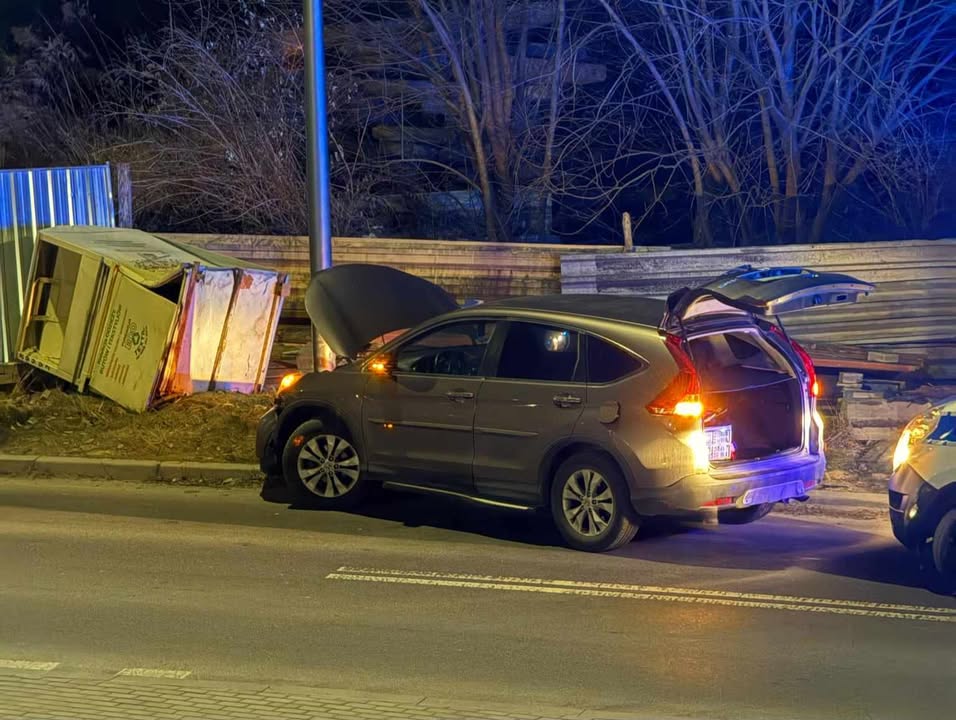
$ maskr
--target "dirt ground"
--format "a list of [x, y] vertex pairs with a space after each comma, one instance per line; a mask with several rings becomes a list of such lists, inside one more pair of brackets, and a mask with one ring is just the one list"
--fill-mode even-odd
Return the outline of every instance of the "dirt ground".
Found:
[[891, 469], [895, 440], [864, 442], [854, 439], [844, 415], [839, 412], [834, 405], [822, 405], [821, 410], [825, 423], [825, 443], [828, 470], [823, 487], [851, 492], [884, 492]]
[[[272, 404], [272, 395], [267, 393], [249, 396], [235, 393], [205, 393], [181, 399], [141, 414], [132, 413], [101, 397], [50, 388], [31, 392], [22, 389], [0, 394], [0, 453], [15, 454], [248, 463], [255, 463], [254, 440], [258, 419]], [[882, 492], [885, 488], [893, 447], [891, 442], [865, 443], [855, 440], [842, 416], [824, 409], [827, 426], [828, 471], [824, 486], [852, 492]]]
[[0, 453], [13, 454], [246, 463], [255, 463], [254, 440], [258, 419], [272, 404], [272, 394], [246, 395], [235, 393], [204, 393], [182, 399], [142, 414], [128, 412], [110, 401], [93, 395], [82, 395], [57, 389], [47, 389], [32, 393], [20, 390], [0, 395]]

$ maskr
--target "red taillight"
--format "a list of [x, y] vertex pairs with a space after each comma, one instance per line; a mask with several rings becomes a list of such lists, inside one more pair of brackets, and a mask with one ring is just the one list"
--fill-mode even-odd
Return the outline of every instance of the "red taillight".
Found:
[[716, 499], [705, 502], [700, 507], [719, 507], [729, 505], [731, 505], [735, 503], [736, 498], [732, 497], [721, 497]]
[[662, 392], [647, 406], [648, 411], [657, 415], [676, 415], [685, 417], [698, 418], [702, 416], [704, 410], [701, 398], [701, 383], [697, 372], [690, 357], [683, 348], [681, 339], [674, 335], [666, 335], [665, 343], [678, 367], [678, 373]]
[[812, 359], [808, 352], [795, 341], [787, 337], [779, 327], [772, 325], [771, 330], [778, 336], [788, 341], [797, 355], [798, 355], [804, 367], [807, 377], [807, 384], [812, 397], [816, 398], [820, 396], [820, 386]]
[[808, 352], [796, 342], [791, 340], [791, 344], [803, 363], [807, 376], [808, 386], [813, 397], [820, 397], [820, 386], [812, 359]]

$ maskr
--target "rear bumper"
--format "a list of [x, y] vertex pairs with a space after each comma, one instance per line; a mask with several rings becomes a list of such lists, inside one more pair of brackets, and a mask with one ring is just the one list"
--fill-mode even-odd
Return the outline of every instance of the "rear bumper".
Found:
[[640, 515], [674, 515], [697, 514], [723, 499], [720, 509], [740, 508], [804, 497], [823, 480], [826, 467], [825, 456], [802, 455], [795, 457], [766, 461], [739, 472], [728, 471], [719, 473], [689, 475], [669, 487], [653, 489], [638, 489], [632, 492], [632, 505]]

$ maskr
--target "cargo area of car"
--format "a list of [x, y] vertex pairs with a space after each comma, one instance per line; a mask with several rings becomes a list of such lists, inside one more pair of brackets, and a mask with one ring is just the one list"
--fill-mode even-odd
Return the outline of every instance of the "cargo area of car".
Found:
[[701, 382], [705, 431], [716, 437], [733, 438], [723, 456], [713, 459], [718, 462], [745, 461], [769, 457], [801, 448], [803, 440], [803, 416], [804, 408], [802, 382], [791, 361], [774, 347], [756, 331], [735, 330], [729, 332], [713, 333], [689, 338], [689, 348]]

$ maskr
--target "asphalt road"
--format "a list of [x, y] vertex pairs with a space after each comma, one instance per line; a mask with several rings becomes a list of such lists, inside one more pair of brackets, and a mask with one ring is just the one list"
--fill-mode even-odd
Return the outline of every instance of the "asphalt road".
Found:
[[652, 527], [627, 547], [607, 555], [590, 555], [563, 549], [546, 519], [522, 513], [503, 514], [450, 501], [386, 494], [361, 514], [317, 513], [263, 500], [255, 490], [191, 488], [99, 482], [0, 478], [0, 662], [59, 663], [55, 672], [105, 678], [125, 668], [167, 669], [207, 680], [273, 682], [388, 693], [423, 693], [468, 700], [566, 705], [648, 716], [727, 718], [950, 718], [956, 705], [956, 601], [923, 590], [914, 566], [880, 523], [820, 522], [772, 516], [752, 526]]

